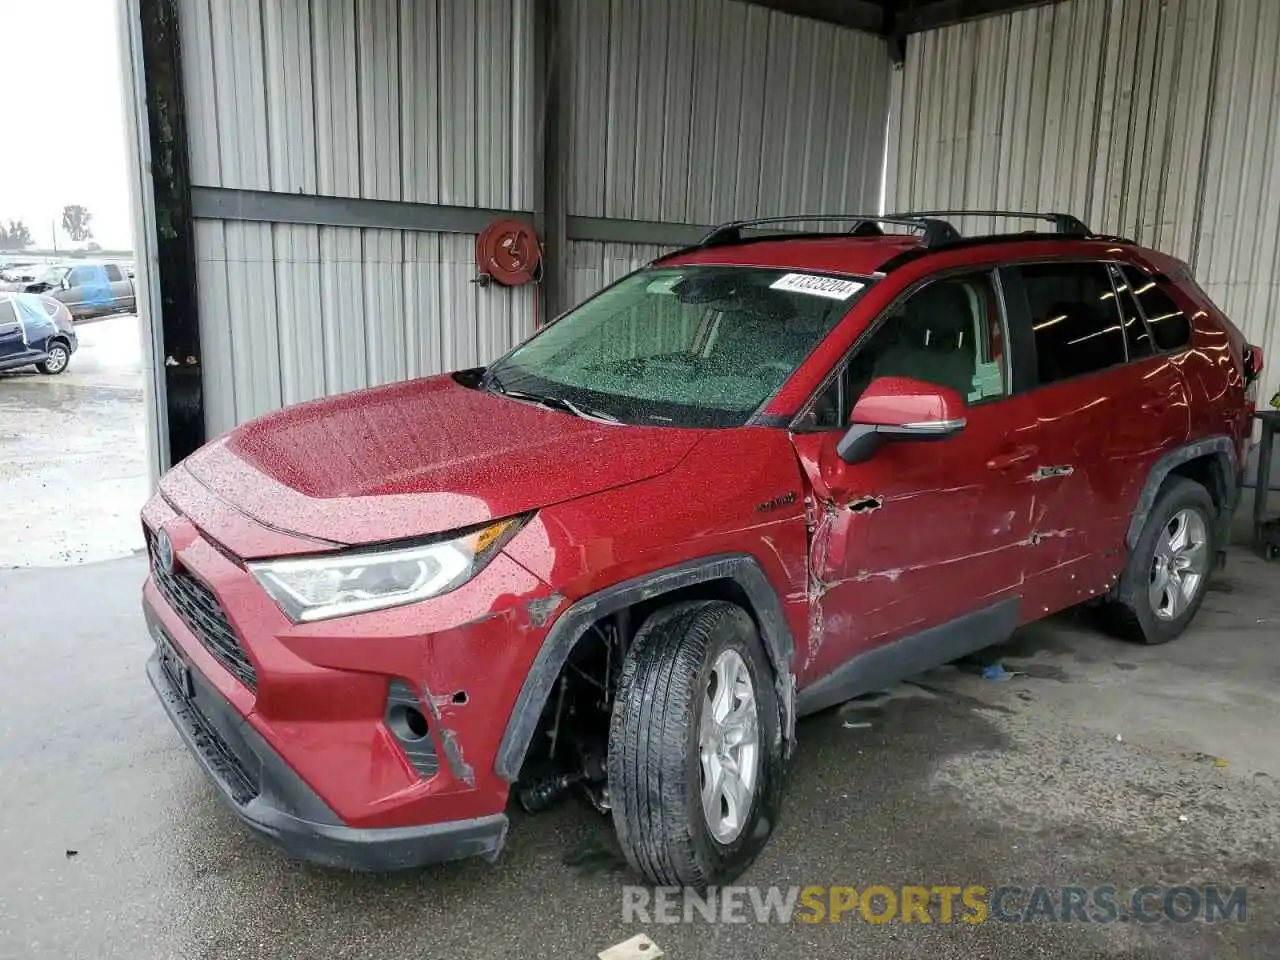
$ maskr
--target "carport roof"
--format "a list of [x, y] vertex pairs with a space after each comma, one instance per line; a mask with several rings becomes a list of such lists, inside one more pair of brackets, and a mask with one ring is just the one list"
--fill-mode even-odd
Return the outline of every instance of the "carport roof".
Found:
[[887, 36], [899, 36], [938, 28], [972, 19], [1045, 4], [1054, 0], [745, 0], [753, 3], [783, 12]]

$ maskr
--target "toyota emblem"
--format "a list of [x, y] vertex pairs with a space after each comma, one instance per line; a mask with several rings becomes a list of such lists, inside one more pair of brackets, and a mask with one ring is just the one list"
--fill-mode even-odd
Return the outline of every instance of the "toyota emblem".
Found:
[[154, 553], [154, 561], [158, 570], [164, 573], [172, 573], [174, 569], [174, 556], [172, 544], [166, 532], [162, 529], [156, 534]]

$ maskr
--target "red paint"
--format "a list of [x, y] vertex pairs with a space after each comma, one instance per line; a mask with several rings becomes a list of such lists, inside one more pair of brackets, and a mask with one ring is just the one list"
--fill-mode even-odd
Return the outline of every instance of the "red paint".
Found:
[[965, 404], [958, 392], [949, 388], [930, 384], [904, 377], [881, 377], [869, 385], [851, 411], [850, 423], [880, 426], [900, 426], [920, 423], [963, 419], [965, 415]]
[[[1005, 597], [1021, 596], [1024, 621], [1070, 605], [1109, 583], [1124, 563], [1123, 536], [1145, 476], [1164, 450], [1201, 437], [1224, 433], [1242, 444], [1247, 428], [1242, 336], [1187, 278], [1184, 266], [1162, 255], [1100, 240], [1029, 240], [952, 249], [914, 260], [875, 283], [766, 406], [773, 422], [793, 416], [869, 325], [910, 287], [942, 270], [1029, 258], [1112, 258], [1168, 273], [1195, 329], [1188, 349], [969, 407], [953, 390], [882, 380], [856, 404], [853, 421], [884, 425], [965, 418], [965, 428], [943, 441], [888, 441], [868, 460], [851, 466], [835, 456], [842, 430], [794, 435], [781, 425], [705, 430], [599, 424], [466, 387], [445, 375], [303, 404], [239, 427], [171, 471], [142, 515], [148, 528], [165, 527], [180, 564], [215, 592], [259, 674], [256, 696], [226, 673], [147, 582], [143, 596], [189, 659], [344, 821], [355, 826], [402, 826], [481, 816], [504, 809], [509, 786], [493, 772], [494, 757], [521, 686], [554, 618], [579, 597], [678, 562], [728, 551], [756, 557], [780, 599], [797, 647], [792, 668], [802, 688], [854, 655]], [[240, 561], [424, 536], [531, 511], [534, 516], [477, 577], [447, 594], [418, 604], [309, 624], [290, 623]], [[914, 246], [911, 238], [840, 238], [762, 241], [685, 253], [663, 264], [738, 264], [871, 277], [887, 259]], [[382, 725], [387, 683], [401, 676], [440, 698], [440, 723], [453, 733], [475, 783], [455, 779], [444, 763], [438, 776], [422, 782]], [[528, 603], [556, 595], [564, 597], [541, 626], [530, 618]], [[465, 706], [447, 699], [457, 689], [467, 693]]]

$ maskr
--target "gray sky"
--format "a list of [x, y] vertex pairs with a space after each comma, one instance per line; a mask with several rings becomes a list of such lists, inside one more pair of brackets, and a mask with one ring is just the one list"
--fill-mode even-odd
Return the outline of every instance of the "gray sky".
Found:
[[[132, 246], [123, 98], [116, 0], [0, 0], [0, 95], [6, 103], [4, 132], [0, 137], [0, 219], [25, 219], [38, 246], [50, 244], [52, 223], [60, 221], [62, 206], [78, 202], [91, 210], [94, 238], [106, 248]], [[69, 242], [59, 229], [59, 246]]]

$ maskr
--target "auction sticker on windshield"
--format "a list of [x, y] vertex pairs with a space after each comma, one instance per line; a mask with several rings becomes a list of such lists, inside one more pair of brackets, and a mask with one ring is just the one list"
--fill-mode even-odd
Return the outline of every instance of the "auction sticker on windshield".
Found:
[[814, 295], [836, 300], [846, 300], [863, 288], [864, 284], [860, 282], [831, 277], [796, 273], [787, 273], [769, 286], [774, 289]]

